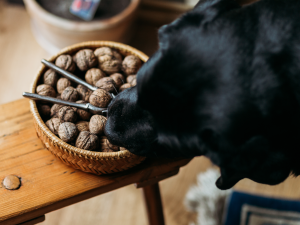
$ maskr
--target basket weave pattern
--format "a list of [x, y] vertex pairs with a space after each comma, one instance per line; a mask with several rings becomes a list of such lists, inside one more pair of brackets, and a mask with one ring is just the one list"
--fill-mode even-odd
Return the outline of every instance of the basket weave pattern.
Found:
[[[96, 152], [79, 149], [64, 142], [51, 132], [45, 124], [39, 114], [35, 100], [30, 100], [30, 109], [34, 119], [34, 125], [38, 136], [42, 141], [48, 150], [67, 165], [85, 172], [93, 173], [98, 175], [112, 173], [126, 170], [140, 163], [145, 160], [145, 157], [136, 156], [125, 149], [117, 152]], [[117, 49], [122, 55], [127, 55], [132, 54], [137, 56], [144, 62], [146, 62], [148, 58], [145, 54], [129, 46], [123, 44], [107, 41], [91, 41], [77, 44], [64, 49], [49, 59], [50, 62], [54, 62], [57, 57], [62, 54], [72, 54], [81, 49], [88, 48], [93, 49], [106, 46]], [[47, 69], [44, 65], [43, 65], [35, 78], [31, 88], [31, 92], [35, 93], [36, 88], [39, 83], [41, 77]], [[101, 141], [105, 142], [105, 136]]]

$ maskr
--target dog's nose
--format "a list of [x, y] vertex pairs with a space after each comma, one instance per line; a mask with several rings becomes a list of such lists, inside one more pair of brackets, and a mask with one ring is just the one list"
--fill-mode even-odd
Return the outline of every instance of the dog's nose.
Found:
[[107, 121], [104, 129], [104, 133], [107, 138], [109, 141], [109, 142], [113, 144], [113, 145], [122, 146], [122, 142], [121, 144], [118, 139], [118, 134], [114, 132], [113, 131], [113, 125], [111, 120], [108, 116]]

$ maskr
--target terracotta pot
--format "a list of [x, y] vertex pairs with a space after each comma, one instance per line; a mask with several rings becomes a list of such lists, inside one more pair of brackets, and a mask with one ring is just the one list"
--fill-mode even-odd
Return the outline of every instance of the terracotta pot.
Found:
[[75, 21], [62, 18], [52, 14], [43, 8], [34, 0], [24, 0], [26, 8], [31, 18], [31, 23], [32, 31], [38, 43], [47, 51], [51, 54], [55, 54], [61, 49], [67, 46], [81, 42], [95, 40], [107, 40], [126, 43], [130, 38], [133, 33], [133, 24], [140, 1], [141, 0], [132, 0], [128, 7], [118, 14], [110, 18], [96, 21], [84, 22], [86, 21]]

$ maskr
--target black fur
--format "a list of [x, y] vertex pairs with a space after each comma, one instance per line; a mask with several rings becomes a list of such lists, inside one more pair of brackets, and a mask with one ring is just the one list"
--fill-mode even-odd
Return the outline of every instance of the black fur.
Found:
[[169, 25], [163, 26], [159, 31], [160, 48], [138, 72], [137, 86], [121, 93], [110, 103], [106, 128], [106, 134], [112, 143], [126, 147], [133, 153], [150, 157], [190, 157], [202, 155], [209, 157], [221, 170], [221, 176], [216, 183], [219, 188], [224, 189], [230, 188], [241, 179], [246, 178], [265, 184], [277, 184], [285, 180], [292, 173], [300, 175], [300, 110], [300, 0], [264, 0], [242, 8], [232, 0], [209, 0], [201, 2], [191, 11]]

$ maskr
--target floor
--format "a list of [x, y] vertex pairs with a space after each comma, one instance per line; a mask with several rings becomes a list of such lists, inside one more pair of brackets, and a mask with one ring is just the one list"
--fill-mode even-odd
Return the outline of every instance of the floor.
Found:
[[[17, 6], [8, 6], [1, 0], [0, 1], [0, 100], [0, 104], [12, 101], [21, 98], [23, 91], [28, 91], [34, 76], [40, 66], [40, 59], [50, 57], [36, 42], [30, 31], [30, 23], [29, 18], [24, 8]], [[87, 225], [91, 224], [114, 225], [147, 225], [146, 214], [141, 193], [132, 185], [120, 189], [73, 205], [50, 213], [46, 215], [46, 221], [40, 224], [47, 225]], [[178, 175], [161, 182], [160, 184], [164, 209], [166, 224], [171, 225], [186, 225], [195, 219], [194, 213], [187, 212], [183, 204], [183, 200], [186, 193], [190, 186], [196, 182], [196, 175], [211, 166], [210, 161], [203, 157], [198, 157], [182, 169]], [[300, 199], [300, 179], [291, 177], [286, 182], [276, 186], [272, 186], [257, 184], [247, 179], [240, 182], [235, 186], [236, 189], [265, 195]], [[149, 24], [139, 24], [138, 32], [135, 37], [129, 44], [139, 49], [149, 55], [153, 53], [157, 47], [157, 40], [156, 35], [157, 27]]]

